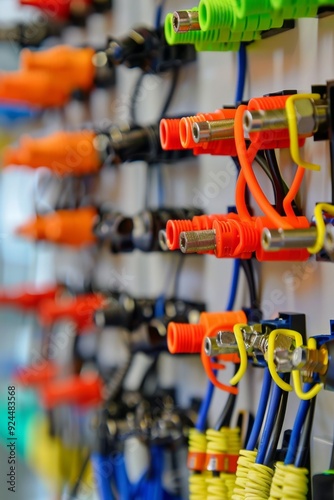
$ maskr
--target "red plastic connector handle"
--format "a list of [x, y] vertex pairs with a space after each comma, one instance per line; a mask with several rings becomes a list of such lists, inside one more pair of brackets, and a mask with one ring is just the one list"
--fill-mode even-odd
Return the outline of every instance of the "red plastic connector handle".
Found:
[[30, 285], [28, 286], [21, 286], [17, 288], [6, 288], [0, 289], [0, 306], [17, 307], [26, 310], [34, 310], [38, 308], [43, 301], [52, 299], [54, 300], [56, 296], [60, 291], [60, 287], [56, 285], [41, 287], [35, 287]]
[[60, 320], [67, 319], [75, 323], [78, 329], [81, 331], [94, 327], [93, 316], [94, 312], [104, 306], [106, 300], [104, 296], [97, 294], [87, 294], [72, 298], [64, 298], [58, 301], [51, 300], [43, 302], [42, 306], [39, 311], [39, 321], [43, 326], [47, 327]]
[[33, 51], [26, 49], [22, 50], [20, 58], [21, 64], [21, 70], [29, 72], [43, 72], [53, 77], [58, 86], [63, 89], [65, 93], [71, 94], [76, 90], [89, 91], [93, 88], [96, 69], [93, 63], [93, 59], [96, 51], [91, 47], [81, 48], [73, 47], [65, 45], [59, 45], [48, 49]]
[[92, 0], [20, 0], [20, 5], [27, 5], [32, 6], [38, 8], [47, 14], [52, 18], [64, 21], [70, 19], [71, 13], [80, 12], [83, 7], [88, 7], [92, 4]]
[[102, 395], [104, 384], [102, 380], [94, 373], [90, 374], [85, 374], [85, 376], [71, 376], [61, 380], [54, 381], [49, 383], [40, 391], [40, 395], [42, 404], [45, 408], [50, 409], [62, 404], [67, 404], [83, 406], [94, 406], [100, 404], [103, 399]]
[[169, 250], [176, 250], [180, 248], [179, 241], [180, 236], [181, 232], [188, 231], [194, 231], [212, 229], [213, 223], [216, 220], [226, 220], [231, 214], [212, 214], [210, 215], [194, 216], [192, 220], [174, 220], [170, 219], [167, 223], [166, 228], [167, 243]]
[[97, 215], [97, 210], [93, 207], [85, 207], [74, 210], [61, 210], [42, 216], [38, 216], [17, 228], [17, 234], [24, 237], [36, 240], [46, 240], [55, 243], [69, 245], [76, 247], [90, 245], [96, 242], [96, 238], [93, 232], [93, 227], [95, 219]]
[[40, 363], [28, 366], [28, 367], [18, 369], [14, 376], [14, 381], [20, 384], [35, 387], [33, 386], [43, 385], [52, 380], [56, 378], [60, 372], [60, 366], [48, 360], [44, 359]]
[[102, 162], [98, 152], [94, 146], [94, 142], [96, 135], [93, 131], [85, 130], [72, 132], [57, 132], [46, 137], [36, 138], [27, 136], [23, 136], [16, 148], [11, 147], [4, 150], [3, 163], [4, 167], [15, 165], [21, 165], [28, 166], [32, 168], [45, 167], [49, 168], [53, 173], [60, 176], [71, 175], [78, 176], [97, 173], [102, 166]]
[[[212, 227], [216, 233], [216, 245], [215, 254], [217, 258], [250, 258], [252, 253], [256, 252], [256, 256], [259, 261], [304, 261], [308, 259], [310, 255], [307, 249], [296, 249], [280, 250], [276, 252], [270, 252], [263, 250], [261, 244], [262, 232], [264, 228], [275, 229], [269, 217], [262, 217], [253, 217], [251, 221], [231, 220], [221, 221], [215, 220]], [[309, 223], [306, 217], [301, 216], [295, 218], [295, 227], [304, 228], [309, 227]], [[283, 218], [288, 221], [288, 216]]]

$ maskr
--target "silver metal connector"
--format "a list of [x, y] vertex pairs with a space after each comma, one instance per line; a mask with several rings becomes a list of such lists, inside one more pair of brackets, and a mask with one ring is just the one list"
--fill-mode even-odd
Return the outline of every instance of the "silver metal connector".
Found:
[[262, 248], [267, 251], [276, 251], [286, 249], [290, 249], [307, 248], [312, 246], [315, 244], [317, 237], [317, 231], [316, 227], [309, 227], [311, 228], [286, 230], [281, 228], [277, 229], [272, 229], [264, 228], [262, 234]]
[[167, 230], [163, 229], [159, 231], [158, 239], [161, 250], [165, 252], [169, 251], [169, 248], [167, 242], [167, 236], [166, 231]]
[[226, 119], [224, 120], [196, 122], [193, 123], [192, 133], [193, 139], [195, 143], [208, 142], [217, 140], [233, 138], [234, 136], [234, 119]]
[[[314, 133], [318, 130], [319, 126], [327, 122], [328, 118], [328, 105], [323, 100], [315, 101], [312, 99], [304, 98], [295, 101], [294, 104], [296, 112], [298, 131], [299, 135], [310, 135]], [[269, 130], [285, 129], [288, 128], [288, 121], [286, 109], [282, 109], [245, 111], [243, 119], [243, 124], [245, 132], [249, 133], [254, 132]]]
[[223, 353], [223, 352], [220, 346], [219, 346], [217, 342], [217, 338], [213, 337], [206, 337], [204, 340], [204, 350], [206, 355], [210, 357], [213, 356], [218, 355]]
[[173, 28], [176, 33], [182, 33], [190, 31], [196, 31], [200, 30], [199, 17], [198, 11], [184, 10], [180, 11], [174, 11], [172, 21]]
[[216, 232], [213, 230], [203, 230], [201, 231], [191, 231], [181, 232], [180, 235], [179, 244], [180, 248], [183, 253], [193, 253], [204, 252], [216, 249]]

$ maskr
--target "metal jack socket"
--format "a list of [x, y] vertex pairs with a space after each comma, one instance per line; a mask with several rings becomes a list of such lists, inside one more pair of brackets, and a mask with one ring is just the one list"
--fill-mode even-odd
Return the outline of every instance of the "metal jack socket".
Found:
[[230, 139], [234, 137], [234, 119], [225, 119], [223, 120], [196, 122], [193, 123], [192, 133], [193, 139], [195, 143], [199, 143], [225, 139]]
[[[305, 99], [296, 100], [294, 104], [295, 105], [298, 130], [299, 135], [311, 135], [317, 131], [321, 125], [328, 121], [328, 106], [325, 101], [321, 100], [316, 101], [309, 98], [303, 98]], [[249, 133], [270, 130], [287, 129], [288, 125], [287, 113], [284, 107], [283, 109], [247, 111], [244, 114], [244, 130]]]
[[189, 231], [181, 232], [179, 240], [182, 253], [197, 253], [210, 251], [216, 249], [216, 234], [215, 230], [203, 230], [199, 231]]
[[264, 228], [262, 235], [262, 241], [261, 241], [263, 249], [267, 251], [276, 251], [284, 249], [307, 248], [312, 246], [315, 244], [317, 236], [317, 231], [316, 227], [310, 227], [310, 228], [286, 230], [281, 228], [277, 229], [272, 229]]
[[198, 11], [186, 10], [181, 11], [174, 11], [172, 21], [173, 28], [176, 33], [182, 33], [190, 31], [200, 31], [199, 16]]
[[[312, 247], [316, 242], [317, 238], [317, 227], [309, 227], [311, 228], [286, 230], [281, 228], [277, 229], [272, 229], [264, 228], [261, 241], [263, 249], [267, 251], [278, 251], [284, 249], [292, 249]], [[334, 226], [331, 224], [327, 224], [324, 243], [324, 248], [330, 255], [334, 255]]]

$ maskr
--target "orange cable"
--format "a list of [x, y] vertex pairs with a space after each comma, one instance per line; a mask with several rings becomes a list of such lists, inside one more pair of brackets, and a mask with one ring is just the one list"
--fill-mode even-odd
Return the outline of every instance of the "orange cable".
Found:
[[272, 206], [264, 194], [253, 171], [250, 159], [251, 157], [251, 152], [246, 150], [246, 144], [244, 139], [243, 120], [244, 111], [248, 108], [244, 104], [238, 107], [235, 117], [235, 127], [234, 125], [235, 138], [238, 156], [245, 179], [250, 190], [257, 203], [266, 216], [267, 215], [275, 226], [276, 227], [281, 227], [285, 229], [289, 229], [293, 228], [293, 224], [290, 221], [288, 222], [281, 216], [277, 212]]
[[292, 183], [289, 191], [283, 200], [283, 207], [285, 212], [287, 216], [292, 218], [296, 218], [296, 216], [294, 212], [292, 207], [292, 203], [296, 196], [298, 191], [299, 191], [305, 173], [305, 169], [303, 167], [299, 166], [298, 166], [294, 179]]

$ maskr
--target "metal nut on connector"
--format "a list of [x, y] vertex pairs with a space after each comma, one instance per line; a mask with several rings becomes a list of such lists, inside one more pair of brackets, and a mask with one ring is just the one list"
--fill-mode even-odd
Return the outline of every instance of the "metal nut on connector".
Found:
[[277, 348], [274, 353], [274, 361], [276, 366], [279, 373], [290, 373], [294, 368], [294, 366], [291, 357], [292, 359], [292, 353], [285, 349]]
[[298, 131], [299, 134], [310, 134], [314, 132], [317, 128], [315, 116], [315, 109], [313, 100], [309, 99], [299, 99], [301, 100], [296, 100], [294, 104], [296, 112]]
[[217, 346], [219, 347], [220, 351], [221, 354], [225, 354], [234, 353], [238, 352], [238, 347], [234, 333], [230, 331], [219, 331], [216, 338]]
[[293, 369], [300, 369], [304, 367], [306, 363], [308, 358], [307, 354], [307, 350], [304, 348], [300, 347], [295, 349], [292, 354], [292, 359]]

